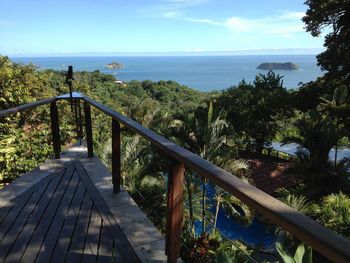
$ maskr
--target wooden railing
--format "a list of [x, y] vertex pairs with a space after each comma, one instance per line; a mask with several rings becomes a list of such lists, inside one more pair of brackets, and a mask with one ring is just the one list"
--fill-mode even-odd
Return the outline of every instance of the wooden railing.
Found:
[[55, 158], [60, 158], [60, 138], [58, 116], [56, 103], [60, 100], [84, 101], [85, 131], [89, 158], [93, 156], [91, 112], [91, 105], [112, 118], [112, 173], [113, 191], [119, 193], [121, 179], [120, 175], [121, 165], [120, 159], [121, 155], [120, 128], [121, 124], [130, 130], [138, 134], [150, 142], [158, 149], [162, 151], [171, 161], [168, 183], [167, 208], [166, 247], [168, 262], [175, 262], [179, 256], [181, 241], [180, 237], [183, 214], [183, 183], [185, 167], [194, 170], [200, 175], [208, 179], [242, 201], [275, 224], [281, 227], [319, 252], [335, 262], [350, 262], [350, 241], [322, 226], [308, 217], [298, 212], [264, 192], [249, 184], [245, 183], [235, 176], [161, 136], [136, 122], [82, 94], [74, 92], [72, 97], [68, 94], [31, 103], [11, 109], [0, 111], [0, 118], [16, 113], [32, 109], [41, 105], [50, 104], [51, 116], [51, 125], [53, 141], [53, 147]]

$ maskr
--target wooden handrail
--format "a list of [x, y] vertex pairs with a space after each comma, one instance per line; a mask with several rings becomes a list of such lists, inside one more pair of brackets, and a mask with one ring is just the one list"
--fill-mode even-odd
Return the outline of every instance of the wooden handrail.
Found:
[[[244, 182], [233, 175], [187, 150], [175, 144], [167, 139], [144, 127], [138, 123], [107, 107], [102, 104], [95, 101], [90, 98], [78, 93], [73, 99], [82, 99], [87, 103], [103, 112], [110, 117], [146, 139], [172, 159], [192, 169], [224, 189], [229, 193], [235, 196], [269, 220], [285, 229], [299, 239], [308, 244], [319, 252], [335, 262], [348, 262], [350, 255], [350, 241], [347, 239], [322, 226], [313, 220], [291, 208], [280, 201], [251, 185]], [[10, 114], [30, 109], [45, 104], [50, 103], [57, 99], [70, 99], [69, 96], [64, 95], [62, 96], [39, 101], [0, 112], [0, 118]]]
[[176, 160], [207, 178], [254, 209], [264, 217], [283, 228], [292, 234], [297, 238], [308, 244], [319, 252], [335, 262], [348, 262], [350, 255], [350, 241], [343, 237], [324, 227], [315, 221], [291, 208], [280, 201], [255, 187], [244, 182], [230, 173], [207, 161], [195, 154], [181, 147], [134, 121], [111, 109], [95, 101], [88, 97], [84, 97], [84, 100], [93, 106], [124, 125], [129, 129], [140, 135], [149, 141], [168, 156]]
[[55, 101], [57, 99], [54, 97], [52, 98], [50, 98], [44, 99], [26, 104], [13, 108], [1, 111], [0, 112], [0, 118], [3, 118], [8, 116], [9, 115], [14, 114], [20, 112], [26, 111], [37, 107], [43, 105], [48, 104]]

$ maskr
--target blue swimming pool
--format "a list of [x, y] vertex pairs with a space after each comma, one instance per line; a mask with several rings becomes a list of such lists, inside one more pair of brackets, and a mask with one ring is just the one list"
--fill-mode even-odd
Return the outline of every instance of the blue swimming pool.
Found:
[[[275, 243], [275, 229], [272, 225], [265, 222], [258, 216], [254, 218], [251, 224], [247, 225], [243, 225], [239, 222], [233, 217], [224, 209], [220, 208], [218, 215], [217, 225], [217, 229], [221, 232], [228, 238], [232, 240], [238, 240], [249, 246], [269, 251], [274, 249]], [[215, 188], [211, 184], [207, 184], [206, 189], [206, 194], [208, 201], [211, 205], [210, 212], [215, 214], [215, 209], [216, 203], [214, 199], [215, 193]], [[196, 221], [195, 226], [196, 234], [200, 234], [202, 230], [202, 221]], [[207, 224], [207, 231], [211, 231], [212, 228]]]

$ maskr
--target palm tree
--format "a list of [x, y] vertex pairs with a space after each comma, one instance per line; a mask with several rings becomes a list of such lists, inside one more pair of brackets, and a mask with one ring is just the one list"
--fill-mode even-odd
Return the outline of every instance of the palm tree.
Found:
[[[247, 224], [251, 223], [254, 217], [254, 212], [243, 202], [236, 197], [229, 194], [221, 188], [215, 185], [215, 195], [216, 207], [214, 221], [214, 228], [216, 228], [218, 216], [220, 208], [226, 209], [227, 212], [238, 221], [242, 223]], [[249, 178], [249, 166], [247, 162], [243, 160], [231, 160], [226, 161], [223, 166], [225, 170], [241, 178], [241, 180], [248, 184], [252, 183]]]
[[143, 146], [139, 136], [135, 136], [129, 137], [123, 136], [122, 141], [121, 167], [122, 167], [121, 175], [123, 179], [123, 183], [129, 192], [133, 193], [136, 191], [141, 179], [141, 172], [143, 168], [142, 160], [143, 150]]
[[158, 113], [160, 109], [159, 102], [154, 100], [150, 98], [145, 98], [147, 99], [139, 100], [135, 99], [135, 100], [129, 102], [130, 104], [124, 110], [125, 115], [126, 115], [130, 118], [135, 120], [139, 123], [146, 127], [149, 127], [157, 113]]
[[283, 144], [292, 143], [296, 143], [310, 152], [309, 156], [302, 155], [301, 157], [307, 160], [308, 165], [306, 170], [311, 173], [311, 183], [320, 183], [320, 180], [325, 176], [327, 172], [328, 156], [331, 149], [338, 142], [338, 136], [336, 127], [332, 120], [319, 112], [314, 110], [311, 110], [305, 113], [297, 113], [297, 117], [293, 124], [297, 130], [297, 135], [293, 136], [288, 136], [283, 139]]
[[338, 141], [346, 134], [344, 127], [344, 122], [348, 121], [350, 110], [350, 95], [348, 89], [345, 85], [339, 85], [334, 91], [332, 101], [325, 98], [321, 97], [321, 102], [320, 106], [321, 110], [325, 111], [330, 117], [335, 119], [335, 123], [338, 136], [336, 145], [335, 146], [335, 153], [334, 168], [336, 168], [337, 164]]
[[[251, 223], [254, 217], [254, 214], [248, 206], [240, 200], [234, 196], [229, 194], [221, 188], [215, 185], [215, 196], [214, 198], [216, 202], [216, 206], [214, 220], [214, 231], [215, 231], [219, 214], [220, 208], [227, 209], [225, 210], [238, 221], [242, 223], [247, 224]], [[241, 177], [242, 180], [247, 183], [250, 183], [248, 177]], [[242, 161], [238, 160], [237, 163], [241, 163], [239, 166], [242, 166]], [[247, 165], [245, 169], [249, 169]]]
[[[214, 113], [213, 104], [211, 100], [206, 107], [201, 107], [188, 114], [183, 114], [174, 120], [172, 122], [170, 126], [172, 135], [178, 143], [189, 149], [203, 158], [216, 164], [222, 166], [229, 160], [229, 147], [226, 135], [228, 125], [224, 119], [224, 116], [222, 112]], [[199, 181], [195, 173], [187, 173], [185, 184], [189, 201], [190, 217], [190, 221], [192, 225], [194, 220], [192, 208], [193, 182]], [[206, 188], [207, 180], [203, 178], [200, 182], [202, 190], [202, 232], [205, 233], [206, 201]], [[225, 151], [225, 158], [222, 157]]]

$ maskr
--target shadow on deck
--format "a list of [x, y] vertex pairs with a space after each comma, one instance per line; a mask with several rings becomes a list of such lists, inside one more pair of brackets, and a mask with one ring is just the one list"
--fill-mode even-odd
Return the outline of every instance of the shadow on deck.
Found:
[[48, 160], [44, 165], [21, 177], [11, 184], [0, 191], [0, 262], [7, 262], [122, 262], [165, 262], [164, 239], [137, 206], [125, 190], [117, 194], [112, 194], [111, 176], [104, 165], [96, 158], [86, 158], [86, 148], [82, 146], [73, 146], [67, 152], [62, 154], [62, 160]]

